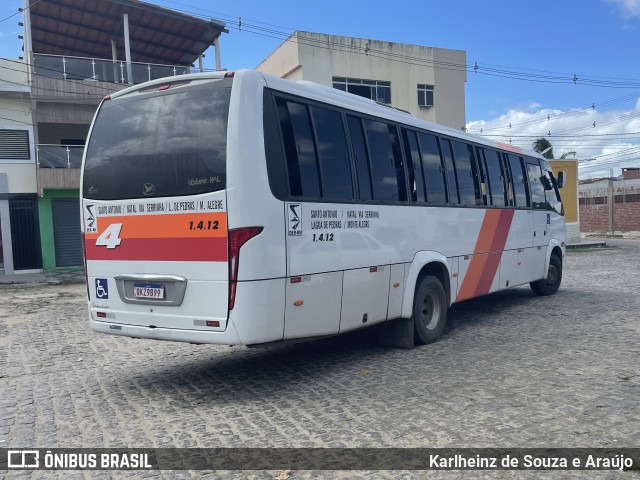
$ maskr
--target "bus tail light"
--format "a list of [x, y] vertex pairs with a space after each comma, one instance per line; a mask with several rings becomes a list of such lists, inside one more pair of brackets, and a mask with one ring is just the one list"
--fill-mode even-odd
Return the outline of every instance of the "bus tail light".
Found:
[[233, 310], [235, 303], [235, 299], [237, 284], [237, 280], [239, 265], [239, 256], [241, 247], [252, 238], [258, 235], [263, 231], [263, 227], [248, 227], [229, 230], [228, 240], [229, 244], [229, 282], [230, 287], [229, 292], [229, 310]]

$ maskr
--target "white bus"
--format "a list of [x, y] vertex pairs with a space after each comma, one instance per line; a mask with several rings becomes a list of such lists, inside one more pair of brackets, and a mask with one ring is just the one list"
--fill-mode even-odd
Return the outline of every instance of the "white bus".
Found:
[[442, 334], [450, 304], [528, 283], [536, 294], [551, 295], [559, 289], [565, 246], [565, 226], [558, 184], [546, 160], [539, 155], [420, 120], [409, 114], [345, 92], [307, 82], [291, 82], [254, 71], [196, 74], [157, 80], [120, 91], [104, 99], [91, 126], [82, 171], [82, 217], [91, 328], [97, 332], [164, 340], [233, 345], [254, 345], [285, 340], [329, 336], [397, 319], [415, 344], [431, 343]]

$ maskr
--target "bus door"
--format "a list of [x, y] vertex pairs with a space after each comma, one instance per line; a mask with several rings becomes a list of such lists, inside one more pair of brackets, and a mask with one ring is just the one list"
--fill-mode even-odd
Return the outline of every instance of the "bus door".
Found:
[[546, 247], [549, 241], [548, 232], [548, 226], [550, 222], [550, 215], [546, 207], [545, 190], [542, 179], [543, 174], [539, 163], [537, 159], [527, 158], [526, 163], [533, 213], [533, 247], [532, 258], [533, 262], [530, 267], [530, 272], [532, 276], [531, 280], [542, 278], [545, 271]]
[[541, 164], [543, 176], [543, 181], [545, 189], [546, 203], [548, 211], [548, 216], [549, 220], [547, 224], [547, 235], [549, 240], [556, 239], [562, 242], [565, 238], [565, 228], [564, 210], [557, 182], [548, 163], [545, 162]]

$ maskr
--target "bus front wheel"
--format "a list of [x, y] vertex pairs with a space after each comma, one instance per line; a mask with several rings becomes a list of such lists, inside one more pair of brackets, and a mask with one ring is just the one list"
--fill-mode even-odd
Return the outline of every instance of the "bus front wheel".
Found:
[[548, 273], [546, 278], [530, 283], [530, 286], [534, 293], [541, 296], [546, 296], [555, 294], [558, 290], [560, 286], [562, 278], [562, 262], [558, 256], [554, 254], [551, 254]]
[[425, 276], [421, 280], [416, 290], [414, 299], [413, 310], [413, 315], [415, 335], [415, 343], [419, 345], [429, 344], [437, 340], [443, 332], [445, 327], [447, 314], [447, 305], [445, 291], [440, 281], [435, 276]]

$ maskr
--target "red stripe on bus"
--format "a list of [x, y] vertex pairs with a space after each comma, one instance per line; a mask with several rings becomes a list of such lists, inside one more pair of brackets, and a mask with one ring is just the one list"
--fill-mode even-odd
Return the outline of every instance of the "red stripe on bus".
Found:
[[498, 222], [495, 228], [493, 237], [490, 248], [491, 252], [487, 256], [485, 264], [477, 286], [475, 290], [475, 296], [480, 296], [489, 293], [492, 284], [499, 267], [500, 262], [510, 229], [514, 213], [514, 210], [501, 210], [499, 215]]
[[493, 242], [493, 235], [499, 222], [500, 211], [496, 210], [486, 210], [483, 219], [474, 250], [474, 255], [469, 263], [457, 296], [457, 300], [462, 300], [474, 297], [477, 286], [484, 270], [485, 262], [485, 256], [478, 254], [488, 252]]
[[95, 240], [86, 240], [86, 260], [172, 261], [227, 261], [228, 255], [227, 238], [157, 238], [141, 239], [137, 238], [123, 239], [120, 245], [112, 249], [95, 245]]
[[488, 293], [495, 278], [506, 242], [515, 210], [486, 210], [474, 251], [474, 255], [467, 269], [456, 299], [458, 301]]
[[505, 150], [516, 153], [518, 153], [522, 154], [523, 150], [519, 147], [509, 144], [500, 142], [496, 142], [496, 144], [497, 148]]

